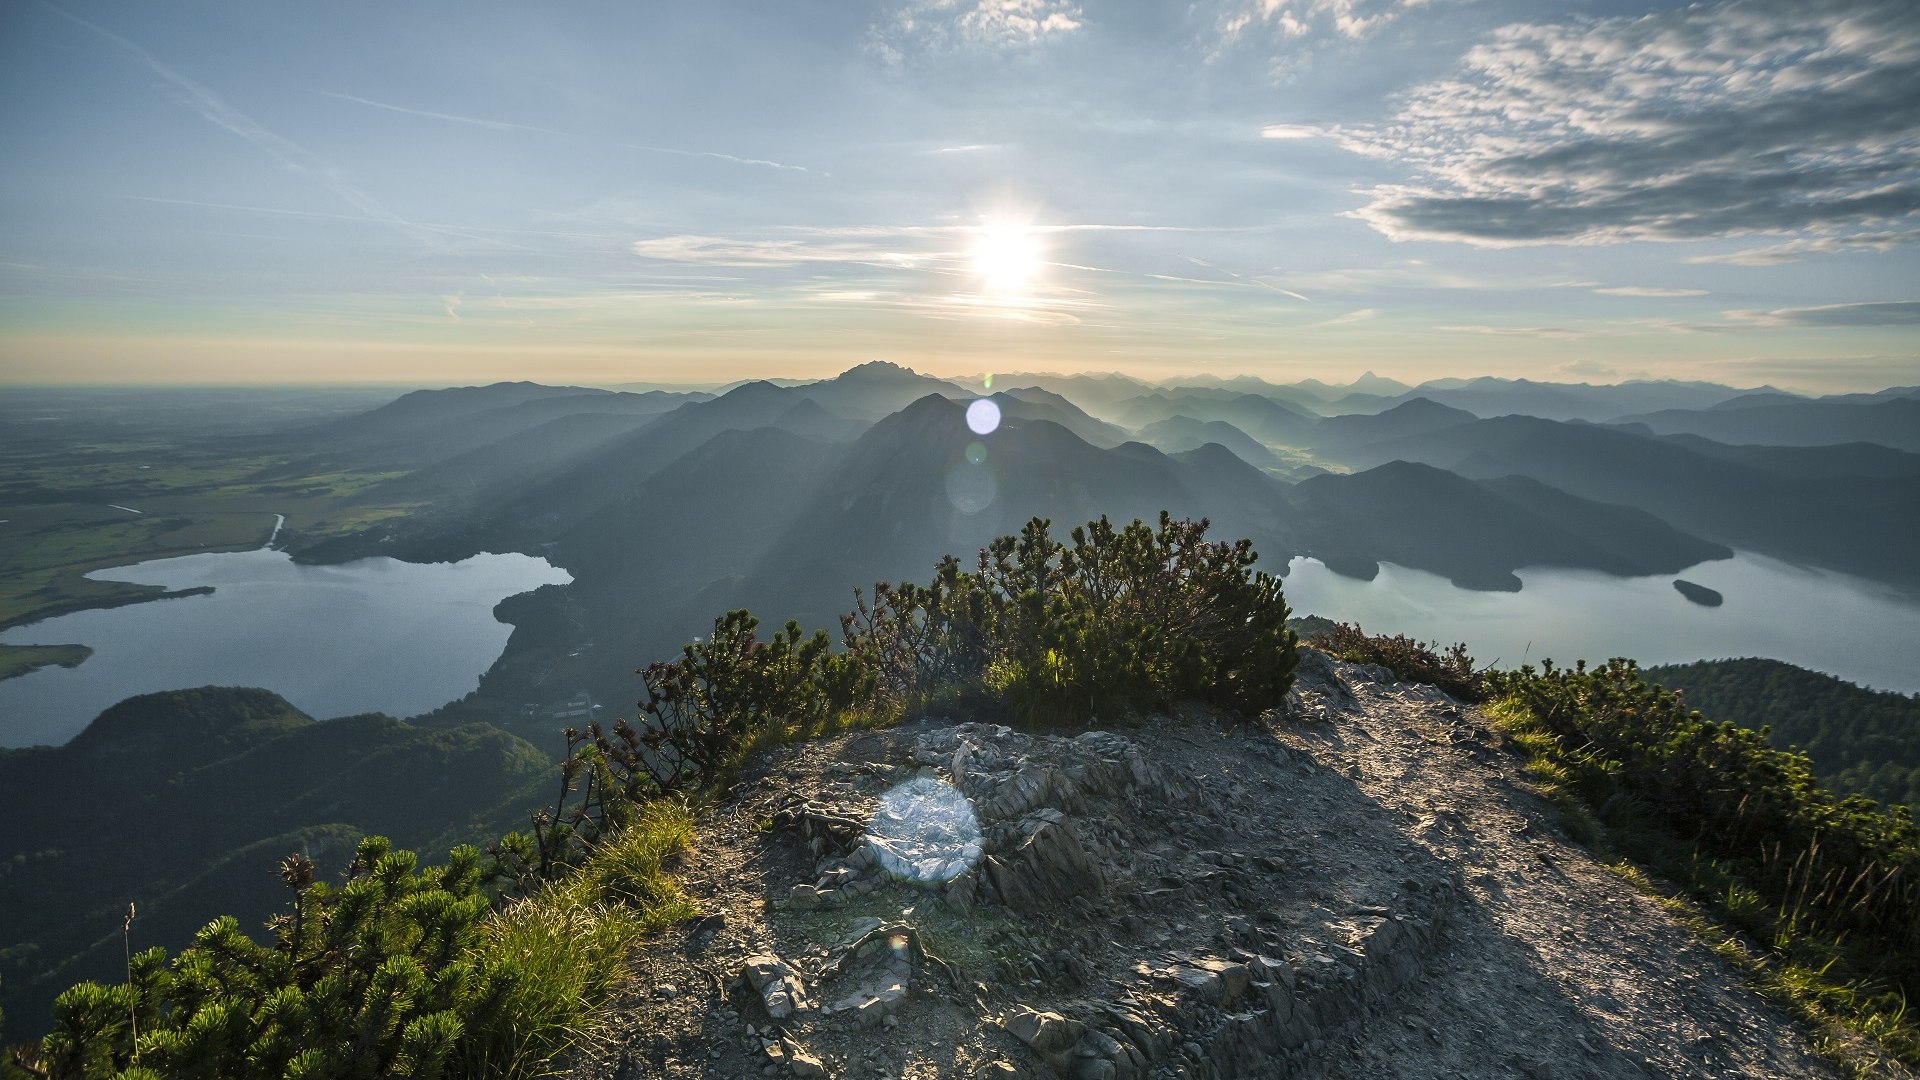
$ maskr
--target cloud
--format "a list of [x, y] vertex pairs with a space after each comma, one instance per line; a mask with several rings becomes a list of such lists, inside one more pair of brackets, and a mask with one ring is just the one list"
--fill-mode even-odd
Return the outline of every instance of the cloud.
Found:
[[1330, 31], [1350, 39], [1364, 38], [1392, 21], [1407, 8], [1416, 6], [1421, 0], [1245, 0], [1230, 6], [1218, 23], [1220, 35], [1227, 42], [1238, 40], [1250, 29], [1265, 28], [1281, 38], [1303, 37], [1317, 29]]
[[1551, 340], [1575, 340], [1593, 336], [1591, 332], [1576, 329], [1559, 327], [1470, 325], [1442, 325], [1435, 328], [1441, 331], [1507, 337], [1527, 337]]
[[435, 250], [442, 247], [440, 239], [431, 231], [413, 225], [343, 178], [339, 170], [293, 141], [278, 135], [207, 88], [174, 69], [137, 44], [90, 21], [50, 4], [42, 3], [47, 9], [132, 53], [180, 94], [180, 102], [213, 124], [241, 137], [286, 169], [312, 178], [369, 219], [384, 223]]
[[1593, 288], [1595, 294], [1614, 296], [1660, 298], [1695, 297], [1707, 295], [1707, 290], [1682, 288], [1667, 288], [1628, 286]]
[[1561, 373], [1573, 376], [1585, 377], [1618, 378], [1621, 374], [1618, 370], [1592, 358], [1579, 358], [1560, 365], [1557, 370]]
[[[1243, 275], [1190, 255], [1186, 255], [1187, 261], [1207, 269], [1223, 274], [1232, 279], [1232, 283], [1265, 289], [1304, 303], [1313, 303], [1308, 297], [1300, 293], [1274, 284], [1260, 277]], [[1199, 279], [1174, 278], [1163, 275], [1148, 275], [1169, 280], [1201, 280]], [[1226, 281], [1218, 284], [1228, 284]]]
[[1920, 301], [1890, 301], [1840, 304], [1798, 308], [1784, 308], [1767, 311], [1736, 311], [1726, 313], [1731, 317], [1773, 326], [1822, 327], [1875, 327], [1920, 325]]
[[1920, 240], [1920, 228], [1895, 231], [1862, 232], [1850, 234], [1809, 237], [1734, 252], [1690, 257], [1685, 262], [1699, 264], [1716, 264], [1758, 267], [1778, 265], [1797, 261], [1810, 255], [1861, 252], [1883, 252]]
[[1338, 132], [1345, 147], [1411, 166], [1411, 181], [1374, 187], [1355, 216], [1393, 239], [1452, 240], [1486, 247], [1692, 240], [1753, 234], [1845, 235], [1920, 214], [1920, 7], [1909, 0], [1721, 0], [1643, 16], [1507, 25], [1466, 55], [1456, 75], [1408, 91], [1390, 123]]
[[898, 65], [911, 53], [955, 51], [964, 48], [1002, 48], [1031, 47], [1082, 29], [1084, 14], [1080, 6], [1067, 0], [909, 0], [886, 18], [869, 27], [868, 49], [890, 65]]
[[564, 138], [590, 140], [627, 149], [663, 155], [713, 159], [741, 165], [763, 167], [787, 171], [810, 172], [806, 167], [764, 159], [745, 157], [719, 152], [690, 150], [602, 139], [574, 132], [533, 125], [486, 119], [390, 104], [347, 94], [328, 91], [316, 91], [323, 96], [386, 111], [492, 130], [529, 132]]
[[1309, 328], [1316, 328], [1349, 325], [1371, 320], [1382, 314], [1382, 310], [1377, 308], [1364, 308], [1348, 312], [1317, 323], [1311, 324]]
[[1263, 126], [1260, 133], [1262, 138], [1281, 140], [1295, 140], [1326, 137], [1329, 133], [1327, 130], [1315, 125], [1276, 123]]
[[867, 264], [906, 268], [929, 259], [928, 253], [913, 253], [870, 243], [842, 241], [829, 242], [795, 239], [742, 239], [683, 234], [635, 241], [630, 247], [634, 254], [655, 260], [735, 267], [773, 267], [816, 263]]

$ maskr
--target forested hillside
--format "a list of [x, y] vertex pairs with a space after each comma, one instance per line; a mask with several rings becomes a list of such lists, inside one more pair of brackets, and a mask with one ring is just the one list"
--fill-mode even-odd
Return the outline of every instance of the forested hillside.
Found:
[[521, 823], [536, 793], [545, 796], [551, 758], [523, 740], [483, 724], [437, 729], [373, 715], [318, 722], [265, 690], [208, 687], [133, 697], [108, 710], [66, 746], [0, 751], [0, 998], [10, 1039], [46, 1030], [47, 1004], [59, 988], [82, 978], [124, 977], [121, 924], [129, 902], [137, 905], [133, 944], [178, 949], [215, 913], [229, 913], [255, 931], [284, 903], [286, 892], [271, 867], [290, 852], [302, 853], [330, 876], [350, 860], [361, 837], [377, 833], [430, 851], [498, 834]]
[[1821, 781], [1841, 793], [1859, 793], [1880, 802], [1920, 809], [1920, 697], [1873, 690], [1776, 660], [1744, 658], [1655, 667], [1645, 670], [1648, 681], [1683, 691], [1689, 705], [1711, 718], [1754, 728], [1770, 727], [1769, 740], [1776, 747], [1797, 747], [1807, 752]]

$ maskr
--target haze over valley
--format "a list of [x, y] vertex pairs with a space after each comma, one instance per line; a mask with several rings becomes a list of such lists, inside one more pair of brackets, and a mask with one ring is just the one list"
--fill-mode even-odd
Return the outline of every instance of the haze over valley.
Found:
[[[84, 446], [59, 397], [24, 391], [8, 426], [40, 437], [27, 461], [64, 463], [42, 477], [27, 469], [6, 493], [14, 559], [47, 559], [50, 586], [14, 593], [16, 625], [72, 606], [140, 599], [140, 589], [212, 587], [216, 595], [106, 611], [7, 631], [8, 645], [107, 647], [154, 633], [108, 629], [144, 617], [214, 619], [189, 637], [223, 662], [198, 681], [165, 674], [196, 646], [170, 641], [116, 697], [78, 691], [120, 662], [104, 656], [0, 685], [0, 699], [23, 718], [4, 737], [15, 745], [68, 736], [119, 695], [244, 680], [248, 661], [212, 625], [252, 626], [261, 683], [319, 715], [373, 709], [484, 720], [538, 737], [550, 715], [585, 693], [609, 717], [631, 709], [635, 666], [674, 655], [721, 611], [742, 607], [833, 630], [857, 587], [924, 577], [944, 554], [970, 554], [1035, 515], [1063, 522], [1205, 516], [1221, 536], [1248, 537], [1276, 573], [1307, 565], [1360, 584], [1390, 574], [1373, 590], [1325, 587], [1301, 612], [1467, 641], [1490, 661], [1596, 659], [1639, 650], [1651, 663], [1761, 651], [1885, 689], [1920, 690], [1907, 659], [1919, 580], [1902, 540], [1920, 524], [1920, 392], [1903, 388], [1834, 400], [1704, 384], [1553, 384], [1481, 378], [1410, 387], [1369, 375], [1350, 386], [1276, 385], [1249, 379], [1154, 385], [1115, 375], [940, 379], [876, 361], [827, 380], [646, 392], [522, 383], [411, 392], [370, 410], [225, 436], [150, 430], [139, 450]], [[380, 648], [367, 635], [393, 620], [366, 606], [413, 563], [457, 563], [490, 553], [514, 553], [553, 567], [547, 587], [503, 586], [433, 619], [483, 633], [497, 616], [516, 627], [499, 656], [459, 652], [479, 690], [430, 701], [329, 698], [295, 672], [359, 639], [374, 684], [409, 678], [405, 650], [437, 654], [423, 623]], [[298, 581], [260, 576], [289, 557], [304, 565], [393, 566], [360, 586], [337, 574], [325, 588], [376, 590], [346, 608], [303, 608]], [[269, 513], [286, 516], [267, 553], [191, 556], [207, 569], [101, 571], [131, 556], [264, 544]], [[1818, 648], [1755, 635], [1757, 616], [1790, 598], [1808, 624], [1827, 626]], [[1776, 442], [1724, 443], [1693, 432], [1752, 409], [1785, 433]], [[1521, 593], [1526, 578], [1536, 593], [1584, 579], [1596, 598], [1531, 607], [1532, 598], [1472, 600], [1473, 593]], [[1671, 587], [1674, 578], [1728, 583], [1721, 607], [1702, 607]], [[1648, 581], [1655, 599], [1609, 604], [1607, 581]], [[54, 551], [95, 551], [91, 565], [59, 565]], [[1817, 424], [1837, 441], [1802, 445]]]

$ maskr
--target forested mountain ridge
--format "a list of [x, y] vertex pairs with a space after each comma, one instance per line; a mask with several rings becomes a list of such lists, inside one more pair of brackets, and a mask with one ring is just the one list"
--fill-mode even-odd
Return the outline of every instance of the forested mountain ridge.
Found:
[[124, 974], [118, 930], [129, 900], [137, 901], [142, 942], [180, 948], [215, 911], [236, 915], [252, 929], [285, 901], [271, 864], [292, 851], [330, 869], [346, 864], [361, 836], [378, 833], [427, 850], [493, 837], [523, 821], [526, 808], [549, 794], [550, 754], [486, 724], [436, 728], [375, 715], [316, 721], [264, 689], [205, 687], [137, 696], [110, 708], [65, 746], [0, 751], [0, 971], [0, 1000], [11, 1037], [45, 1029], [52, 984]]
[[1920, 812], [1920, 696], [1874, 690], [1776, 660], [1744, 657], [1647, 668], [1648, 680], [1685, 692], [1687, 703], [1712, 718], [1751, 728], [1769, 727], [1769, 740], [1774, 746], [1801, 748], [1811, 757], [1816, 775], [1836, 791], [1861, 794], [1887, 805], [1902, 805]]
[[[1672, 573], [1741, 548], [1901, 582], [1913, 570], [1892, 539], [1910, 534], [1920, 495], [1913, 456], [1875, 443], [1844, 447], [1733, 447], [1697, 438], [1515, 415], [1488, 419], [1434, 398], [1508, 404], [1565, 393], [1594, 415], [1645, 404], [1733, 402], [1747, 392], [1701, 384], [1635, 384], [1621, 388], [1448, 379], [1398, 392], [1400, 402], [1374, 415], [1315, 415], [1296, 401], [1314, 400], [1331, 412], [1327, 388], [1258, 386], [1247, 380], [1159, 387], [1123, 378], [1005, 376], [991, 393], [877, 362], [813, 383], [744, 382], [715, 397], [687, 395], [656, 415], [570, 414], [426, 465], [353, 498], [371, 510], [398, 501], [411, 507], [358, 535], [314, 545], [296, 529], [285, 540], [298, 558], [331, 561], [365, 553], [444, 561], [485, 549], [541, 554], [575, 575], [540, 625], [571, 628], [560, 641], [519, 633], [482, 690], [490, 718], [585, 687], [604, 703], [623, 700], [633, 658], [669, 655], [718, 606], [787, 611], [808, 623], [831, 619], [868, 576], [915, 577], [943, 551], [968, 551], [1033, 514], [1125, 518], [1171, 509], [1253, 538], [1272, 561], [1313, 554], [1340, 571], [1371, 578], [1381, 560], [1432, 571], [1468, 588], [1515, 589], [1524, 566], [1562, 566], [1625, 574]], [[999, 407], [998, 427], [969, 430], [963, 406], [982, 395]], [[552, 394], [507, 408], [560, 408], [580, 394]], [[686, 522], [706, 539], [683, 543], [671, 522]]]

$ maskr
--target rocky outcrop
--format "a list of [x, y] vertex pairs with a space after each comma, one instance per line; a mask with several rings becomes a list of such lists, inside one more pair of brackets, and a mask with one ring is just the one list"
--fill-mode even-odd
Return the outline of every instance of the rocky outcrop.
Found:
[[[705, 823], [695, 894], [720, 922], [667, 937], [641, 959], [641, 976], [657, 986], [712, 986], [715, 992], [648, 995], [643, 1020], [617, 1056], [577, 1080], [661, 1076], [1144, 1080], [1151, 1078], [1462, 1076], [1821, 1075], [1817, 1058], [1785, 1041], [1762, 1003], [1700, 988], [1676, 993], [1713, 954], [1678, 960], [1689, 940], [1655, 909], [1635, 910], [1631, 890], [1554, 836], [1550, 808], [1519, 791], [1520, 770], [1478, 714], [1434, 690], [1308, 651], [1284, 720], [1257, 726], [1200, 712], [1074, 735], [1024, 733], [988, 723], [921, 722], [782, 750]], [[1722, 1035], [1670, 1045], [1682, 1022]], [[1623, 975], [1598, 958], [1625, 952], [1639, 968]]]

